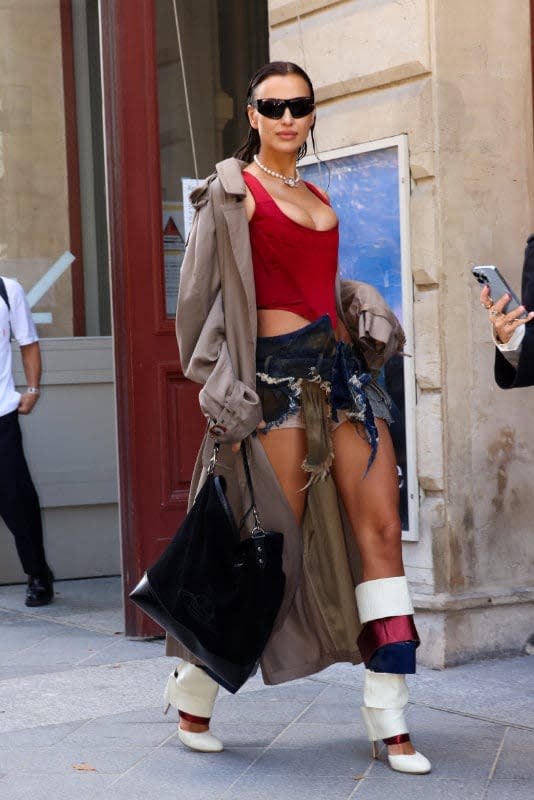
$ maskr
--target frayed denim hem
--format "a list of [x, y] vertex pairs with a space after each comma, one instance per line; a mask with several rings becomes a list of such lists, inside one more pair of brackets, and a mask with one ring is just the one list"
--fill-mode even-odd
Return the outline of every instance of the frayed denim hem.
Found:
[[284, 424], [290, 417], [295, 416], [301, 411], [300, 406], [298, 406], [293, 410], [289, 410], [281, 415], [280, 417], [275, 420], [266, 423], [265, 427], [259, 429], [258, 432], [266, 435], [271, 429], [278, 428]]
[[[317, 429], [324, 440], [312, 459], [314, 473], [328, 471], [331, 459], [327, 452], [327, 439], [330, 435], [327, 427], [321, 428], [321, 419], [338, 422], [338, 411], [343, 411], [351, 422], [362, 424], [371, 450], [364, 478], [374, 461], [378, 447], [378, 432], [375, 422], [375, 417], [391, 421], [389, 410], [389, 396], [377, 385], [354, 347], [335, 340], [329, 318], [324, 317], [289, 335], [258, 339], [256, 385], [264, 410], [265, 428], [259, 429], [265, 433], [282, 425], [302, 408], [304, 393], [307, 398], [303, 411], [306, 425], [313, 419], [313, 430]], [[316, 444], [317, 436], [310, 430], [308, 434], [308, 455], [311, 442]]]

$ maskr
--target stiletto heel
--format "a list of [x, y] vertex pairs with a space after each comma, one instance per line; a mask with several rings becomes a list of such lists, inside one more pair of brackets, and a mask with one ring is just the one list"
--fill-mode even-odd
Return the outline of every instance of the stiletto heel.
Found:
[[371, 740], [372, 758], [374, 759], [378, 759], [379, 755], [379, 749], [376, 741], [374, 739], [372, 742]]

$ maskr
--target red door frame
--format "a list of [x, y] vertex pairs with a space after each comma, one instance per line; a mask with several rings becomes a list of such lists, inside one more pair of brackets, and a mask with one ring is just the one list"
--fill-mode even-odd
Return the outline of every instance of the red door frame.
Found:
[[204, 423], [198, 410], [197, 389], [181, 376], [173, 320], [166, 318], [164, 285], [157, 71], [154, 0], [101, 0], [103, 73], [114, 344], [115, 355], [122, 557], [126, 634], [134, 638], [163, 633], [128, 600], [128, 594], [147, 567], [157, 557], [185, 514], [193, 459]]

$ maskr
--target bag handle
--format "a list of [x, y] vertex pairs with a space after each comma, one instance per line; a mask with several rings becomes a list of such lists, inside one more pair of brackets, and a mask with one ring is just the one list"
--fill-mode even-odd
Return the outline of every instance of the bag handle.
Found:
[[215, 470], [220, 444], [216, 442], [214, 444], [212, 455], [208, 465], [207, 471], [207, 475], [209, 476], [213, 475]]
[[[267, 533], [263, 527], [260, 520], [256, 505], [255, 497], [247, 454], [245, 442], [242, 442], [240, 448], [247, 484], [251, 499], [251, 506], [244, 515], [238, 528], [241, 529], [249, 513], [252, 512], [254, 519], [254, 526], [251, 531], [250, 537], [254, 540], [254, 555], [256, 564], [259, 569], [263, 569], [267, 566], [268, 556], [265, 544]], [[210, 476], [214, 474], [220, 445], [214, 442], [213, 452], [207, 470], [207, 475]]]
[[[242, 442], [240, 449], [243, 463], [244, 471], [251, 500], [251, 505], [244, 515], [239, 527], [241, 528], [247, 516], [252, 512], [254, 519], [254, 526], [251, 532], [252, 536], [263, 535], [265, 531], [261, 523], [256, 505], [255, 495], [252, 482], [249, 463], [247, 455], [245, 442]], [[207, 474], [209, 476], [213, 475], [216, 467], [220, 444], [215, 442], [213, 448], [212, 456], [208, 465]]]
[[251, 476], [249, 464], [247, 455], [245, 442], [241, 442], [240, 450], [242, 457], [245, 474], [252, 504], [251, 507], [245, 516], [246, 517], [251, 510], [253, 515], [255, 524], [251, 532], [251, 536], [255, 537], [266, 533], [260, 521], [259, 515], [257, 510], [254, 491]]
[[242, 442], [240, 447], [246, 479], [252, 502], [251, 509], [244, 515], [244, 520], [251, 510], [254, 518], [254, 526], [251, 531], [250, 537], [254, 543], [254, 556], [257, 567], [262, 570], [267, 566], [268, 560], [268, 555], [266, 545], [266, 541], [267, 533], [261, 524], [256, 506], [254, 493], [247, 454], [245, 442]]

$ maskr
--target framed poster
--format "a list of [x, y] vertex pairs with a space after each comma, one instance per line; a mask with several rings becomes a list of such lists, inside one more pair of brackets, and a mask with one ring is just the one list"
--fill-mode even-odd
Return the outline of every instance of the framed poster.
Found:
[[[403, 135], [364, 144], [330, 151], [305, 158], [299, 165], [299, 171], [304, 179], [314, 183], [326, 192], [339, 218], [340, 234], [340, 274], [342, 278], [359, 280], [371, 284], [381, 293], [402, 323], [407, 339], [404, 352], [413, 356], [413, 296], [409, 244], [409, 213], [410, 180], [407, 136]], [[394, 421], [390, 429], [397, 457], [401, 498], [400, 508], [404, 540], [418, 540], [418, 490], [416, 466], [415, 429], [415, 373], [413, 357], [397, 355], [384, 367], [380, 379], [394, 400]]]

